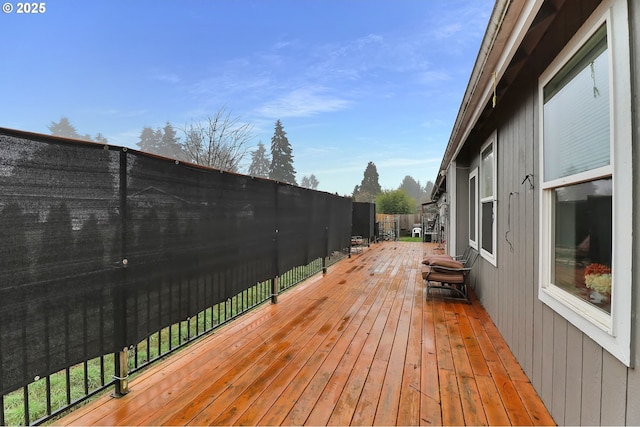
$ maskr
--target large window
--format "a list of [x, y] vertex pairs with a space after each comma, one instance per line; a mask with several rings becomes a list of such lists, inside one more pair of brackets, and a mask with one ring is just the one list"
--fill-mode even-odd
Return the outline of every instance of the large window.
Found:
[[477, 197], [478, 193], [478, 169], [476, 168], [469, 174], [469, 245], [477, 250], [478, 248], [478, 201]]
[[[540, 299], [566, 318], [626, 364], [630, 364], [631, 272], [631, 151], [629, 51], [625, 0], [610, 0], [602, 5], [540, 78], [540, 94], [542, 149], [540, 171], [542, 177], [540, 267]], [[613, 27], [617, 19], [623, 24]]]
[[496, 157], [497, 134], [495, 131], [481, 148], [480, 165], [480, 181], [479, 181], [480, 193], [480, 254], [486, 259], [494, 265], [496, 265], [496, 235], [497, 213], [497, 169]]

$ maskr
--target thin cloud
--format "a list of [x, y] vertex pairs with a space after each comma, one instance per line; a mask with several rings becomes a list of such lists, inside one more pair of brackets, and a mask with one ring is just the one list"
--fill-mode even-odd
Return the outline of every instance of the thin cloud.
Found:
[[167, 82], [171, 83], [176, 84], [181, 82], [181, 78], [176, 74], [170, 73], [157, 73], [152, 76], [155, 80]]
[[452, 79], [451, 75], [443, 71], [429, 70], [431, 71], [426, 71], [418, 73], [418, 81], [424, 84], [428, 84], [436, 82], [440, 82], [447, 81]]
[[123, 110], [111, 108], [105, 108], [91, 107], [79, 110], [83, 113], [98, 116], [114, 116], [122, 118], [134, 118], [144, 116], [148, 114], [150, 110], [146, 109], [128, 110]]
[[436, 29], [435, 34], [434, 33], [435, 38], [439, 40], [448, 39], [460, 33], [463, 27], [462, 23], [454, 23], [452, 24], [446, 25]]
[[326, 91], [323, 87], [307, 86], [292, 91], [284, 96], [264, 105], [257, 110], [258, 114], [267, 117], [275, 118], [298, 117], [308, 117], [323, 113], [338, 111], [346, 108], [350, 105], [350, 101], [322, 93]]
[[221, 98], [228, 97], [232, 95], [257, 89], [262, 88], [268, 85], [270, 81], [268, 78], [259, 76], [255, 77], [242, 77], [229, 72], [223, 74], [203, 79], [191, 85], [188, 90], [193, 95], [207, 95], [205, 96], [215, 95]]
[[280, 41], [271, 46], [272, 51], [273, 50], [279, 50], [291, 47], [298, 47], [300, 44], [300, 42], [296, 40], [290, 40], [288, 41]]
[[376, 164], [378, 168], [386, 168], [407, 167], [414, 166], [427, 165], [440, 162], [442, 158], [424, 158], [421, 156], [415, 156], [417, 157], [405, 158], [395, 158], [387, 159], [383, 160]]

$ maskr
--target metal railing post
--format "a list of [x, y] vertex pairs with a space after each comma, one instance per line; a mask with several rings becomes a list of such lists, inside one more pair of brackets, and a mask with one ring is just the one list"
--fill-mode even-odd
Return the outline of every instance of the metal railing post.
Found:
[[322, 257], [322, 273], [324, 276], [327, 272], [327, 257]]
[[114, 377], [115, 381], [115, 388], [113, 396], [118, 398], [128, 394], [129, 390], [129, 386], [128, 379], [129, 375], [128, 368], [128, 348], [124, 347], [123, 350], [115, 354], [114, 353], [115, 373]]
[[128, 250], [127, 233], [128, 224], [127, 199], [127, 158], [126, 147], [120, 153], [120, 224], [121, 228], [120, 232], [121, 244], [120, 249], [122, 256], [121, 261], [117, 263], [117, 267], [121, 269], [119, 276], [120, 283], [117, 284], [114, 290], [114, 329], [116, 345], [123, 350], [114, 353], [114, 373], [115, 387], [113, 397], [120, 397], [128, 393], [128, 350], [126, 342], [126, 293], [127, 269], [129, 262], [126, 256]]
[[277, 300], [279, 291], [279, 276], [277, 276], [271, 280], [272, 284], [272, 290], [271, 301], [273, 304], [277, 304]]

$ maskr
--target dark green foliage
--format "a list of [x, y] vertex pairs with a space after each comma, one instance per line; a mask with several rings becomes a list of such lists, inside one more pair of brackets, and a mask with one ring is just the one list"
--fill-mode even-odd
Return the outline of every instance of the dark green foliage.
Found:
[[312, 190], [317, 190], [319, 183], [319, 182], [313, 173], [309, 176], [304, 176], [301, 181], [301, 186], [305, 188], [314, 189]]
[[295, 172], [293, 165], [293, 158], [291, 146], [282, 127], [280, 120], [276, 121], [274, 134], [271, 141], [271, 165], [269, 173], [269, 178], [278, 181], [296, 185]]
[[434, 183], [431, 181], [427, 181], [426, 185], [425, 186], [425, 190], [424, 190], [426, 195], [427, 201], [430, 201], [431, 199], [431, 194], [433, 190], [434, 186]]
[[267, 156], [266, 151], [264, 144], [260, 142], [257, 149], [251, 153], [251, 163], [248, 170], [248, 174], [252, 176], [259, 177], [268, 178], [269, 176], [270, 165], [271, 163]]
[[162, 136], [160, 140], [160, 150], [159, 154], [163, 156], [177, 159], [181, 160], [185, 158], [182, 154], [180, 142], [176, 132], [172, 125], [168, 121], [162, 131]]
[[161, 134], [160, 130], [156, 131], [149, 127], [145, 127], [142, 131], [140, 136], [140, 140], [137, 144], [141, 150], [147, 152], [156, 153], [159, 148], [160, 144]]
[[105, 137], [100, 133], [99, 133], [94, 137], [94, 141], [99, 143], [106, 144], [108, 143], [108, 141], [106, 137]]
[[52, 135], [57, 136], [68, 138], [76, 139], [107, 144], [108, 142], [107, 138], [100, 133], [96, 134], [95, 138], [92, 138], [90, 134], [80, 135], [75, 128], [70, 122], [69, 119], [63, 116], [59, 122], [52, 122], [48, 127]]
[[412, 177], [407, 175], [403, 180], [403, 181], [398, 189], [404, 191], [408, 195], [418, 202], [426, 201], [424, 192], [419, 182]]
[[369, 162], [364, 172], [363, 180], [360, 185], [355, 187], [353, 195], [354, 200], [360, 202], [373, 202], [378, 194], [382, 191], [379, 181], [379, 177], [376, 166], [373, 162]]
[[77, 132], [74, 126], [70, 122], [68, 118], [62, 117], [59, 122], [52, 122], [48, 127], [52, 135], [57, 136], [76, 139], [81, 139], [81, 136]]
[[182, 154], [180, 143], [176, 132], [171, 124], [168, 121], [163, 129], [154, 130], [149, 127], [144, 127], [141, 133], [139, 142], [137, 144], [140, 148], [143, 151], [170, 158], [182, 160], [184, 157]]
[[415, 208], [415, 201], [402, 190], [394, 190], [392, 191], [384, 191], [376, 197], [376, 208], [378, 213], [389, 214], [407, 214], [412, 213]]
[[382, 190], [379, 182], [379, 175], [376, 167], [373, 162], [369, 162], [364, 172], [364, 176], [360, 188], [360, 192], [366, 192], [376, 197]]

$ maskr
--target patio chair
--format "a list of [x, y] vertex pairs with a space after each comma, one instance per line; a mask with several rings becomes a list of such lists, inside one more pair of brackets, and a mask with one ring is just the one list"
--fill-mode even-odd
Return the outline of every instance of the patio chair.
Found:
[[469, 304], [468, 292], [467, 290], [469, 275], [478, 255], [475, 250], [469, 250], [467, 258], [463, 262], [452, 259], [432, 259], [423, 261], [421, 269], [423, 278], [427, 286], [427, 299], [431, 296], [431, 289], [440, 289], [445, 291], [439, 294], [439, 298], [461, 300]]
[[441, 259], [450, 260], [454, 260], [459, 261], [463, 264], [465, 264], [469, 257], [470, 252], [472, 248], [468, 246], [462, 255], [456, 255], [452, 256], [447, 254], [426, 254], [423, 259], [423, 264], [429, 264], [433, 260], [443, 260]]

